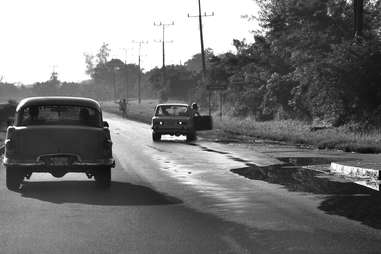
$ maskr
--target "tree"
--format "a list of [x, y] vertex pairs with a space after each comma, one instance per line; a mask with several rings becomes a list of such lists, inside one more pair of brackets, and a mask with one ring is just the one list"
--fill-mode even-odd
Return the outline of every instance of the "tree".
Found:
[[270, 105], [269, 102], [275, 102], [285, 106], [285, 95], [289, 96], [288, 105], [298, 118], [323, 119], [328, 120], [334, 124], [341, 124], [358, 115], [364, 115], [364, 111], [373, 111], [378, 107], [380, 99], [378, 89], [373, 85], [380, 81], [379, 73], [373, 68], [380, 65], [374, 59], [379, 59], [380, 51], [380, 38], [375, 25], [381, 20], [376, 17], [378, 1], [366, 1], [365, 7], [367, 15], [364, 30], [363, 40], [360, 45], [353, 44], [353, 12], [351, 3], [345, 0], [316, 0], [312, 1], [292, 0], [268, 0], [264, 1], [257, 1], [261, 8], [260, 20], [262, 25], [266, 40], [271, 41], [270, 48], [270, 65], [265, 68], [269, 71], [278, 74], [267, 81], [265, 101], [265, 105]]
[[92, 78], [95, 73], [95, 69], [102, 69], [106, 63], [107, 63], [110, 51], [111, 51], [108, 44], [107, 43], [103, 43], [98, 51], [96, 55], [96, 60], [94, 56], [88, 53], [84, 53], [85, 60], [86, 66], [86, 74], [90, 75]]
[[90, 54], [86, 53], [85, 52], [84, 57], [85, 57], [86, 69], [85, 73], [90, 76], [92, 76], [94, 73], [95, 64], [94, 63], [94, 56]]
[[188, 100], [190, 96], [194, 93], [194, 89], [196, 88], [198, 76], [192, 72], [187, 69], [186, 66], [180, 65], [171, 65], [166, 67], [166, 77], [167, 83], [163, 85], [161, 81], [162, 77], [162, 69], [156, 68], [147, 73], [146, 74], [153, 88], [161, 99], [165, 102], [165, 98], [175, 98]]
[[108, 58], [111, 50], [110, 49], [108, 44], [107, 43], [103, 43], [98, 52], [96, 55], [97, 59], [97, 64], [106, 64]]
[[[202, 71], [202, 62], [201, 53], [197, 53], [199, 54], [196, 54], [190, 59], [184, 63], [185, 66], [188, 71], [197, 73], [201, 73]], [[209, 61], [214, 55], [213, 50], [209, 48], [208, 47], [205, 51], [206, 68], [208, 69], [210, 65]]]

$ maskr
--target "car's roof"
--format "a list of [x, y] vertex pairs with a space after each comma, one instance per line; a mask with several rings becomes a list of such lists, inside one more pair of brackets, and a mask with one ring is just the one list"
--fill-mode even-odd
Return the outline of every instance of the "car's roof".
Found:
[[190, 105], [183, 103], [160, 103], [162, 104], [158, 104], [157, 107], [162, 106], [184, 106], [186, 107]]
[[51, 105], [71, 105], [89, 107], [97, 109], [98, 111], [102, 111], [99, 103], [93, 99], [81, 97], [76, 97], [54, 96], [47, 96], [45, 97], [33, 97], [25, 98], [21, 100], [17, 107], [16, 111], [18, 111], [22, 108], [30, 106]]

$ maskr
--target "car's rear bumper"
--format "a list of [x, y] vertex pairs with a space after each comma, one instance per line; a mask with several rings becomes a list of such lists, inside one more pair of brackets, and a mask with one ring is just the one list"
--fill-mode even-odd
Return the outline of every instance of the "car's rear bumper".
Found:
[[184, 135], [195, 132], [194, 131], [194, 130], [190, 128], [162, 128], [154, 127], [152, 128], [155, 133], [164, 135], [168, 134], [169, 135]]
[[68, 171], [75, 172], [81, 172], [86, 171], [89, 169], [93, 169], [103, 167], [115, 167], [115, 160], [111, 158], [112, 159], [105, 159], [89, 162], [74, 162], [69, 165], [48, 165], [41, 161], [38, 162], [34, 161], [22, 161], [11, 159], [4, 157], [3, 164], [8, 167], [18, 167], [27, 168], [30, 170], [35, 171], [48, 172], [54, 169], [64, 169]]

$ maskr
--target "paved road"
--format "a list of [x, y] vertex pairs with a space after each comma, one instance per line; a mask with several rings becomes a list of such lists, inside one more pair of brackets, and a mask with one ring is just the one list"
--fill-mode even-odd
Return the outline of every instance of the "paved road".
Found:
[[[286, 164], [282, 167], [266, 167], [279, 162], [273, 155], [294, 155], [301, 152], [292, 147], [249, 146], [236, 144], [219, 144], [203, 141], [187, 144], [180, 138], [169, 138], [159, 143], [152, 143], [149, 126], [105, 114], [111, 127], [117, 166], [112, 173], [113, 185], [109, 191], [96, 190], [92, 181], [81, 175], [69, 174], [61, 179], [56, 179], [47, 174], [34, 174], [19, 193], [7, 191], [4, 181], [4, 168], [0, 169], [0, 253], [378, 253], [381, 248], [381, 222], [379, 196], [353, 183], [343, 183], [310, 170]], [[303, 157], [339, 157], [344, 155], [328, 153], [323, 154], [307, 151]], [[245, 177], [248, 171], [255, 172], [250, 179]]]

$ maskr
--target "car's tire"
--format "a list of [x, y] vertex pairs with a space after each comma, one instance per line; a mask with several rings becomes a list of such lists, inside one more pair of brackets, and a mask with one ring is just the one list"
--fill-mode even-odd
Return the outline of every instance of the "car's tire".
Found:
[[197, 136], [195, 132], [191, 132], [187, 134], [186, 137], [186, 141], [188, 142], [195, 141], [197, 138]]
[[106, 189], [110, 188], [111, 184], [111, 167], [104, 167], [96, 170], [94, 174], [95, 182], [96, 187], [100, 189]]
[[154, 142], [157, 142], [161, 140], [161, 134], [160, 134], [153, 132], [152, 134], [152, 138]]
[[14, 167], [6, 167], [6, 185], [9, 190], [14, 191], [18, 191], [24, 178], [24, 176], [23, 172], [20, 168]]

